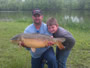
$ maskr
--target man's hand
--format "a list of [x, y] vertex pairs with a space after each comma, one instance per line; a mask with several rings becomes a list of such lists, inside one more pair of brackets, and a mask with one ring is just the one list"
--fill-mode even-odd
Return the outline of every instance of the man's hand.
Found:
[[20, 41], [18, 44], [21, 48], [22, 45], [22, 47], [26, 47], [24, 43]]

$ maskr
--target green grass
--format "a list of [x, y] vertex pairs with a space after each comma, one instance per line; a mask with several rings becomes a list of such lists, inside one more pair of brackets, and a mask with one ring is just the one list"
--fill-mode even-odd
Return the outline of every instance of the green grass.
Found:
[[[23, 32], [24, 30], [30, 23], [20, 22], [0, 22], [0, 68], [30, 68], [31, 66], [31, 57], [29, 51], [28, 52], [25, 48], [17, 46], [18, 45], [14, 45], [10, 42], [10, 38], [11, 38], [15, 35]], [[67, 62], [67, 68], [89, 68], [90, 66], [90, 33], [89, 29], [85, 28], [85, 30], [82, 30], [81, 26], [80, 28], [79, 25], [75, 25], [75, 28], [74, 25], [73, 24], [70, 26], [73, 26], [73, 27], [69, 27], [70, 25], [69, 26], [69, 24], [65, 26], [64, 24], [63, 27], [64, 27], [71, 32], [73, 36], [74, 36], [76, 40], [76, 44], [72, 50]], [[47, 68], [47, 67], [48, 66], [44, 67]], [[88, 26], [89, 28], [89, 25]]]

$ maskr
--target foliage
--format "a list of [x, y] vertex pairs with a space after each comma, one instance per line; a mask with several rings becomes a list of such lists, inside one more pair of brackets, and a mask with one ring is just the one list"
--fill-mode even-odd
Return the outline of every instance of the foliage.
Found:
[[46, 10], [52, 10], [56, 9], [54, 10], [63, 9], [90, 9], [90, 0], [0, 0], [0, 10], [14, 10], [12, 11], [19, 10], [17, 11], [22, 10], [32, 10], [34, 8], [40, 8]]

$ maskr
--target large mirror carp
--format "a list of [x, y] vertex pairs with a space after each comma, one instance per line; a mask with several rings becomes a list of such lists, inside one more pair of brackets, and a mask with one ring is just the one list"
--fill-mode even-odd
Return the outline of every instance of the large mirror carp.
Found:
[[47, 44], [48, 46], [48, 42], [51, 41], [55, 43], [53, 44], [55, 44], [60, 48], [64, 47], [62, 44], [63, 41], [64, 43], [65, 39], [66, 38], [52, 38], [52, 37], [48, 35], [36, 34], [37, 33], [30, 34], [22, 33], [17, 35], [12, 38], [11, 37], [11, 42], [14, 43], [18, 44], [19, 42], [23, 42], [26, 47], [33, 48], [41, 48], [46, 47]]

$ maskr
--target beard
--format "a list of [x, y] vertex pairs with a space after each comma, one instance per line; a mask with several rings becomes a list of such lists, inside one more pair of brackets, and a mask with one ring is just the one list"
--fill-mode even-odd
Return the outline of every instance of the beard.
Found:
[[41, 24], [40, 20], [39, 22], [35, 22], [34, 20], [34, 24], [36, 25], [40, 25]]

